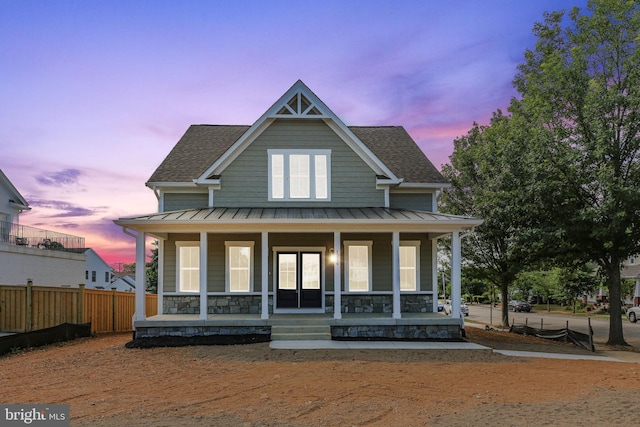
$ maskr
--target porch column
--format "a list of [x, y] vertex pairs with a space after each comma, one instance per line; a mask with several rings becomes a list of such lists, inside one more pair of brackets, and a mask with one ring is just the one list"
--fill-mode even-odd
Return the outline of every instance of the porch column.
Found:
[[200, 257], [199, 261], [200, 267], [199, 271], [200, 293], [200, 312], [199, 319], [206, 320], [208, 315], [207, 310], [207, 258], [207, 232], [200, 232]]
[[461, 240], [459, 231], [454, 231], [452, 234], [451, 261], [451, 282], [452, 286], [451, 295], [452, 318], [460, 318], [461, 313], [460, 308], [461, 310]]
[[164, 292], [164, 247], [165, 239], [158, 239], [158, 254], [157, 291], [157, 313], [160, 315], [164, 314], [164, 308], [163, 304]]
[[393, 301], [393, 318], [397, 319], [401, 318], [400, 286], [400, 253], [399, 255], [400, 241], [399, 232], [396, 231], [392, 233], [392, 279]]
[[437, 250], [437, 239], [432, 239], [432, 281], [433, 303], [432, 311], [437, 314], [438, 310], [438, 301], [439, 297], [438, 292], [439, 292], [438, 287]]
[[261, 291], [261, 319], [269, 319], [268, 304], [268, 232], [263, 231], [261, 235], [262, 238], [261, 243], [261, 262], [262, 268]]
[[341, 280], [341, 232], [334, 232], [334, 254], [335, 258], [334, 263], [334, 319], [341, 319], [341, 291], [342, 287]]
[[146, 297], [145, 293], [146, 287], [146, 274], [145, 252], [146, 234], [143, 232], [138, 232], [136, 239], [136, 268], [135, 279], [136, 283], [135, 294], [136, 307], [135, 314], [135, 320], [145, 320], [146, 316]]

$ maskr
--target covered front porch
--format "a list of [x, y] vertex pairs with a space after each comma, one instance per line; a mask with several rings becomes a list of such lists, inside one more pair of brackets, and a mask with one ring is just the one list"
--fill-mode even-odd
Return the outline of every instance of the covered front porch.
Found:
[[[461, 234], [479, 224], [480, 220], [428, 212], [383, 208], [300, 208], [248, 209], [209, 208], [162, 213], [116, 221], [120, 226], [136, 231], [136, 264], [145, 264], [147, 237], [157, 238], [159, 242], [158, 316], [145, 318], [144, 287], [136, 288], [136, 312], [134, 326], [137, 337], [170, 336], [253, 335], [272, 338], [274, 330], [292, 323], [313, 325], [328, 328], [330, 339], [460, 339], [463, 326], [459, 304], [453, 304], [451, 318], [437, 313], [438, 285], [436, 254], [438, 237], [451, 236], [451, 300], [461, 301]], [[177, 282], [177, 249], [183, 246], [196, 248], [195, 288], [184, 290]], [[232, 283], [234, 276], [231, 247], [246, 251], [248, 262], [244, 266], [247, 286], [239, 291]], [[136, 272], [136, 283], [145, 283], [144, 269]], [[351, 262], [361, 249], [364, 253], [359, 264]], [[291, 288], [295, 292], [293, 302], [284, 298]], [[289, 271], [294, 271], [291, 281], [285, 280]], [[351, 274], [359, 267], [361, 276]]]

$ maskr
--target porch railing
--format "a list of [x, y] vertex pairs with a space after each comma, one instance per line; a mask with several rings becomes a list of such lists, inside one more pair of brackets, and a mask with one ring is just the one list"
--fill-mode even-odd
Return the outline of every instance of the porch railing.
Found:
[[50, 250], [82, 253], [85, 249], [85, 238], [48, 230], [2, 221], [0, 221], [0, 242], [21, 246]]

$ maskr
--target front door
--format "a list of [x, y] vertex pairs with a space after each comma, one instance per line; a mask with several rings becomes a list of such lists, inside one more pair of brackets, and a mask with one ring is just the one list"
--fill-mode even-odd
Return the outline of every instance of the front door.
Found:
[[320, 252], [277, 252], [277, 308], [322, 308], [322, 285], [321, 287], [322, 255]]

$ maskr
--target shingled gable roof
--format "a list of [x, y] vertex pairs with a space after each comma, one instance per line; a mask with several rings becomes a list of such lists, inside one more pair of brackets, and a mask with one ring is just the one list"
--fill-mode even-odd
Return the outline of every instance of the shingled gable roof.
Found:
[[191, 182], [200, 176], [236, 142], [250, 127], [245, 125], [191, 125], [175, 146], [148, 180], [148, 182], [155, 183]]
[[[170, 182], [178, 182], [190, 183], [204, 172], [229, 149], [250, 126], [242, 125], [191, 125], [173, 149], [149, 179], [151, 183]], [[404, 179], [404, 183], [424, 183], [447, 184], [446, 180], [428, 159], [408, 134], [402, 126], [382, 126], [370, 127], [350, 126], [349, 129], [397, 176]]]
[[396, 176], [403, 179], [405, 183], [423, 183], [448, 184], [448, 181], [444, 178], [409, 135], [402, 126], [382, 126], [370, 127], [350, 126], [349, 128], [367, 147], [391, 169]]
[[224, 170], [225, 166], [238, 155], [271, 123], [279, 118], [292, 118], [321, 119], [339, 135], [379, 175], [383, 175], [395, 182], [445, 184], [446, 181], [402, 127], [347, 127], [300, 79], [251, 126], [224, 126], [192, 125], [150, 178], [146, 185], [161, 183], [184, 183], [208, 179]]

